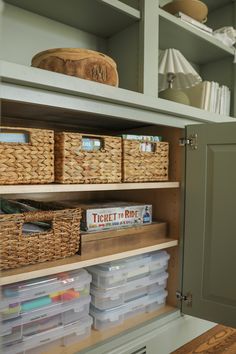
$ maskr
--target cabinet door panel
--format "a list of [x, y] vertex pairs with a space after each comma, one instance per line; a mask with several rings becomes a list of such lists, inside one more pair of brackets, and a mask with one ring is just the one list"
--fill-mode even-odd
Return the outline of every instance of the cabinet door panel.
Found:
[[197, 133], [197, 150], [193, 150], [189, 145], [186, 150], [186, 189], [184, 253], [183, 284], [183, 294], [192, 293], [192, 306], [183, 301], [182, 308], [183, 312], [191, 315], [236, 327], [236, 123], [227, 123], [225, 124], [206, 124], [187, 127], [187, 136]]

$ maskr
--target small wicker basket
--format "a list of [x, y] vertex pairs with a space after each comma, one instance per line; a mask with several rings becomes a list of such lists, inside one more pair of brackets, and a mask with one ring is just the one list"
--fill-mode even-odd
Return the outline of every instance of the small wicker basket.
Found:
[[[64, 132], [55, 134], [55, 178], [56, 182], [63, 183], [121, 183], [121, 138], [117, 137], [98, 135], [87, 135], [85, 136], [79, 133], [71, 133]], [[102, 146], [100, 150], [84, 151], [82, 145], [82, 141], [83, 137], [90, 138], [96, 138], [101, 140]]]
[[[52, 210], [47, 210], [23, 213], [15, 214], [0, 214], [0, 240], [1, 244], [0, 253], [0, 269], [6, 269], [17, 268], [23, 266], [47, 261], [51, 261], [73, 255], [78, 252], [80, 244], [80, 229], [81, 209], [75, 209], [53, 210], [56, 207], [48, 205], [47, 208]], [[24, 224], [38, 221], [49, 221], [52, 226], [50, 230], [43, 232], [28, 235], [24, 234], [22, 229]], [[31, 201], [31, 205], [43, 208], [43, 204]]]
[[8, 135], [13, 133], [17, 134], [22, 133], [28, 136], [28, 142], [21, 143], [13, 142], [0, 142], [0, 184], [37, 184], [50, 183], [54, 181], [54, 133], [53, 131], [37, 129], [23, 128], [2, 127], [0, 132]]
[[158, 142], [152, 143], [154, 146], [154, 151], [150, 152], [145, 152], [141, 151], [140, 146], [142, 143], [142, 141], [123, 139], [122, 143], [123, 151], [122, 167], [123, 177], [123, 182], [145, 182], [164, 181], [168, 180], [169, 151], [169, 143], [165, 142]]

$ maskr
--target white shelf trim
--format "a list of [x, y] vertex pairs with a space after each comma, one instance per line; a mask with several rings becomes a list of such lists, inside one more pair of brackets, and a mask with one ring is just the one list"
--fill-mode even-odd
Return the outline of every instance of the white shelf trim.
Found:
[[95, 113], [111, 117], [116, 117], [142, 122], [149, 124], [159, 124], [183, 128], [188, 124], [192, 124], [202, 122], [235, 122], [235, 118], [233, 118], [212, 113], [196, 108], [149, 96], [139, 93], [94, 82], [52, 72], [4, 61], [0, 61], [2, 78], [1, 98], [9, 100], [43, 105], [57, 108], [70, 109], [84, 112]]

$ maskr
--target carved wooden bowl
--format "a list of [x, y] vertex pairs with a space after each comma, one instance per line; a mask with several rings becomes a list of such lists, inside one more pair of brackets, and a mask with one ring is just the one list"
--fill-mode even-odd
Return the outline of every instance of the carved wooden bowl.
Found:
[[162, 8], [166, 11], [174, 15], [179, 12], [185, 13], [187, 15], [200, 22], [206, 22], [208, 13], [208, 9], [207, 5], [203, 2], [199, 0], [173, 0], [172, 2], [168, 3], [164, 6]]
[[116, 64], [114, 60], [105, 54], [90, 50], [77, 48], [58, 48], [56, 49], [52, 49], [38, 53], [32, 59], [32, 66], [43, 69], [80, 78], [114, 86], [118, 86], [118, 76]]

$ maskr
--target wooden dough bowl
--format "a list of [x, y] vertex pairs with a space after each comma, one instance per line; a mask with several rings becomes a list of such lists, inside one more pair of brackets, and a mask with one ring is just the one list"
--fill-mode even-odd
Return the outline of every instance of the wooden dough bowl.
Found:
[[53, 71], [59, 73], [77, 77], [88, 80], [90, 80], [113, 86], [118, 86], [118, 76], [116, 64], [114, 60], [102, 53], [90, 50], [77, 48], [58, 48], [56, 49], [52, 49], [38, 53], [32, 59], [32, 66], [43, 69]]
[[164, 10], [174, 15], [179, 12], [185, 13], [187, 15], [200, 22], [206, 22], [208, 13], [208, 9], [207, 5], [203, 2], [199, 0], [175, 0], [171, 2], [162, 7], [163, 9]]

